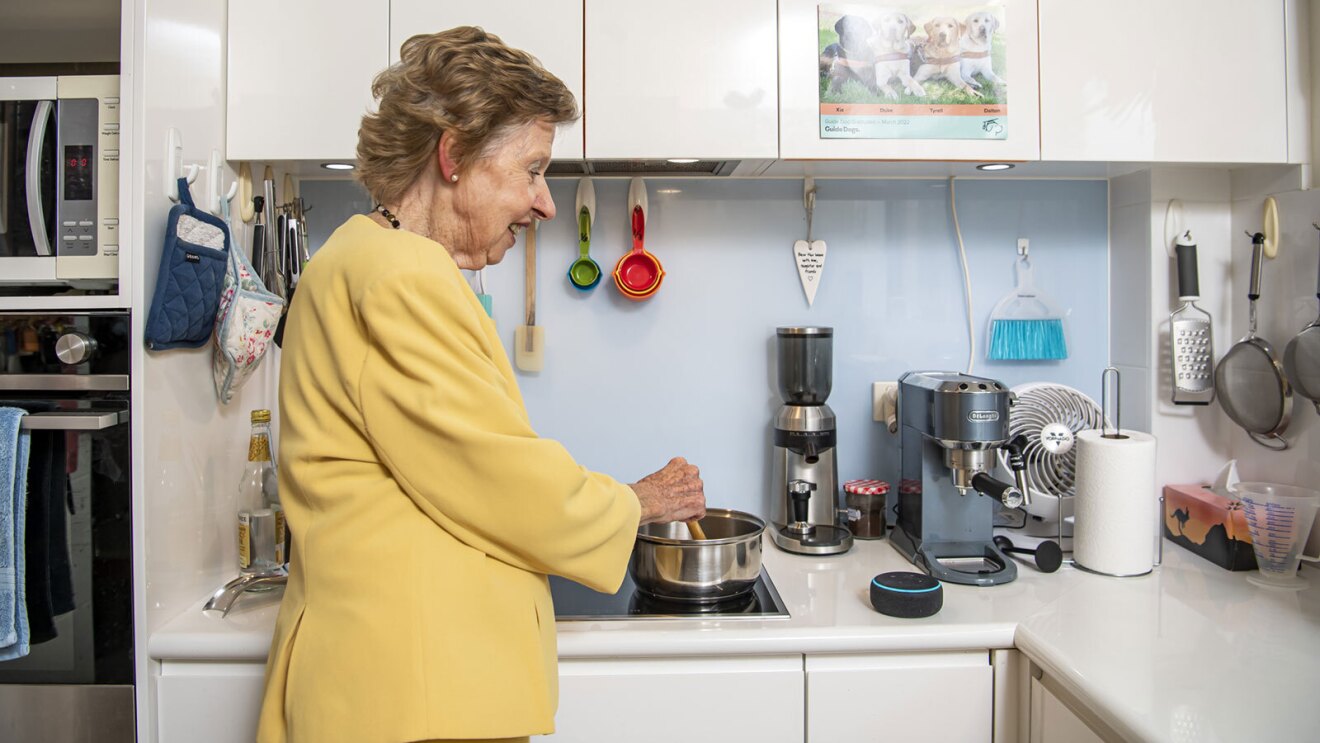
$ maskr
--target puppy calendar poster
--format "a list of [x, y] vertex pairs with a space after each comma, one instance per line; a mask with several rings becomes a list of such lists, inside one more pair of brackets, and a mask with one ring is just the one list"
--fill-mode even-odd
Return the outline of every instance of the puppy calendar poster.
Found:
[[1005, 4], [997, 0], [965, 5], [913, 1], [878, 4], [822, 4], [818, 6], [820, 132], [822, 138], [869, 139], [1006, 139], [1008, 114], [1007, 23]]

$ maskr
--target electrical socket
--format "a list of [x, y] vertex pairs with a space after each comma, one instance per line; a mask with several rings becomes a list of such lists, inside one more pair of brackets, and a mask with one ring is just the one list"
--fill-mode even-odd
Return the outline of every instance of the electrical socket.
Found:
[[897, 381], [879, 381], [872, 384], [873, 419], [877, 422], [885, 423], [891, 432], [896, 431], [896, 413], [898, 386]]

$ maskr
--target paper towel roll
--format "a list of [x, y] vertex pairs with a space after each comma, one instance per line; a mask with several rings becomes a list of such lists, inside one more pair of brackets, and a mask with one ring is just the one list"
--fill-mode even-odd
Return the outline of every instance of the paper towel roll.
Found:
[[1156, 548], [1158, 495], [1155, 479], [1156, 438], [1148, 434], [1134, 431], [1122, 431], [1123, 438], [1104, 438], [1099, 430], [1088, 430], [1077, 433], [1074, 561], [1081, 567], [1092, 571], [1118, 576], [1142, 575], [1153, 569]]

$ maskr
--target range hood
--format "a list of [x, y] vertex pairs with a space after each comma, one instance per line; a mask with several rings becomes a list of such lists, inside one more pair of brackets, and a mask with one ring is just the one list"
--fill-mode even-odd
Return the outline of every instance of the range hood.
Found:
[[566, 177], [590, 175], [598, 176], [706, 177], [749, 176], [758, 174], [775, 161], [769, 160], [698, 160], [690, 162], [671, 162], [667, 160], [645, 159], [628, 160], [624, 159], [604, 159], [600, 160], [556, 160], [551, 162], [546, 173], [548, 177]]

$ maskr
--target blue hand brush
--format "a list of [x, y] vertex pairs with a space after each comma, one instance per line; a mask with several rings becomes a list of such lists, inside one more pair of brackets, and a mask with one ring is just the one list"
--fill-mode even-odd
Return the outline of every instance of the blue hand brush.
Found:
[[1068, 358], [1062, 313], [1054, 303], [1035, 288], [1030, 260], [1023, 254], [1016, 263], [1017, 282], [1015, 289], [999, 301], [991, 313], [989, 324], [988, 358], [992, 360], [1055, 360]]

